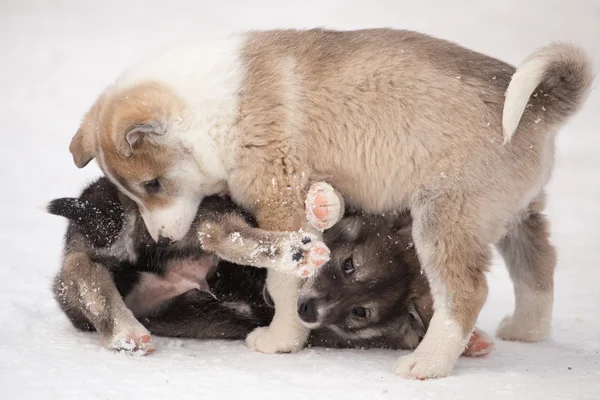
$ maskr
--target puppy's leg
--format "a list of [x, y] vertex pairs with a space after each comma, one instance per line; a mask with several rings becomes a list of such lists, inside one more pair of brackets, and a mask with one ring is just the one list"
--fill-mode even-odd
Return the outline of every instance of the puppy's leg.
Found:
[[267, 327], [261, 327], [256, 329], [247, 337], [246, 342], [249, 348], [265, 353], [270, 353], [295, 352], [301, 350], [307, 342], [310, 330], [302, 325], [296, 315], [297, 305], [297, 295], [302, 282], [300, 278], [273, 270], [269, 270], [267, 276], [267, 287], [275, 306], [275, 313], [271, 324]]
[[329, 260], [329, 251], [316, 235], [304, 232], [275, 232], [251, 227], [243, 218], [235, 214], [230, 214], [221, 217], [218, 221], [205, 221], [199, 225], [198, 232], [201, 245], [204, 250], [215, 254], [224, 260], [238, 264], [263, 268], [275, 269], [282, 272], [291, 273], [304, 277], [310, 276], [321, 266]]
[[498, 243], [497, 248], [503, 257], [514, 285], [515, 297], [515, 309], [513, 315], [505, 317], [497, 331], [497, 336], [503, 339], [530, 342], [538, 341], [546, 337], [550, 331], [553, 300], [553, 281], [556, 262], [556, 252], [549, 240], [549, 225], [545, 216], [541, 213], [544, 208], [544, 199], [541, 198], [530, 205], [527, 215], [514, 226], [502, 240]]
[[[275, 313], [271, 324], [267, 327], [258, 328], [248, 335], [246, 342], [249, 347], [265, 353], [292, 352], [302, 349], [306, 343], [310, 331], [300, 323], [297, 313], [297, 296], [302, 280], [270, 268], [267, 277], [267, 287], [275, 306]], [[258, 224], [263, 229], [278, 231], [296, 231], [300, 228], [315, 231], [309, 225], [305, 215], [304, 202], [306, 198], [308, 174], [296, 172], [298, 174], [285, 174], [254, 186], [254, 190], [261, 189], [252, 196], [259, 201], [255, 204], [255, 213]], [[253, 176], [273, 176], [271, 173]]]
[[[301, 277], [308, 277], [314, 274], [315, 270], [328, 261], [329, 250], [320, 242], [316, 236], [309, 233], [297, 232], [274, 232], [250, 227], [239, 215], [231, 214], [222, 218], [217, 222], [206, 221], [199, 226], [199, 234], [203, 248], [218, 255], [221, 259], [240, 264], [265, 268], [272, 268], [284, 271], [293, 271]], [[314, 229], [321, 230], [328, 229], [340, 220], [344, 213], [344, 203], [342, 195], [330, 185], [324, 182], [317, 182], [310, 187], [305, 202], [305, 212], [308, 220]]]
[[450, 374], [460, 354], [464, 351], [475, 325], [478, 314], [485, 301], [487, 294], [487, 284], [484, 273], [489, 262], [490, 256], [489, 248], [473, 230], [479, 217], [464, 199], [469, 196], [449, 196], [443, 198], [425, 200], [413, 205], [413, 233], [416, 249], [430, 284], [435, 310], [425, 337], [412, 354], [401, 357], [395, 367], [395, 373], [405, 377], [423, 379], [446, 376]]
[[63, 309], [76, 309], [87, 318], [97, 331], [101, 334], [104, 345], [109, 349], [128, 351], [144, 354], [154, 351], [150, 334], [136, 319], [124, 303], [107, 268], [103, 265], [91, 261], [87, 254], [77, 252], [66, 255], [62, 269], [55, 285], [55, 294], [56, 298]]

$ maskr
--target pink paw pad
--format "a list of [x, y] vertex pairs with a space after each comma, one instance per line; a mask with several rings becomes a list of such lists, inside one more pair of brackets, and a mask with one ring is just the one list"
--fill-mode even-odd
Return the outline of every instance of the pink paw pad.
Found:
[[492, 351], [494, 347], [494, 342], [492, 338], [486, 333], [480, 329], [476, 328], [472, 334], [470, 338], [466, 348], [463, 353], [463, 356], [474, 357], [480, 357], [488, 355]]
[[330, 260], [330, 251], [324, 243], [319, 241], [310, 240], [310, 241], [304, 244], [308, 246], [307, 247], [303, 256], [295, 271], [296, 275], [305, 278], [312, 276], [322, 266]]
[[308, 220], [314, 228], [322, 231], [330, 228], [342, 218], [344, 211], [344, 206], [342, 197], [332, 186], [324, 182], [319, 182], [312, 185], [307, 195], [305, 202], [305, 211]]

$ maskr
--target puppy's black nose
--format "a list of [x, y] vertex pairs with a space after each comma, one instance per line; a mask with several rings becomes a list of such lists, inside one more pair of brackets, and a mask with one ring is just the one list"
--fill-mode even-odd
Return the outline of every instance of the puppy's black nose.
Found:
[[306, 300], [299, 304], [297, 312], [299, 316], [304, 322], [309, 323], [313, 323], [317, 322], [317, 316], [316, 303], [314, 298], [306, 299]]
[[159, 236], [157, 241], [157, 245], [160, 247], [165, 247], [169, 245], [172, 242], [170, 238], [169, 237]]

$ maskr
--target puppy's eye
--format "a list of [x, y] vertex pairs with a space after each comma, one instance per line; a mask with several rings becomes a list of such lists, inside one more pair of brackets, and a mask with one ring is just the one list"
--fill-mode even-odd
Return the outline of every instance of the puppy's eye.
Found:
[[362, 318], [368, 317], [367, 316], [367, 311], [364, 307], [360, 307], [360, 306], [358, 307], [354, 307], [352, 311], [352, 314], [357, 317]]
[[159, 181], [158, 178], [157, 178], [144, 182], [144, 187], [147, 193], [155, 193], [159, 191], [161, 186]]
[[352, 258], [348, 258], [343, 262], [342, 267], [344, 274], [348, 275], [352, 274], [355, 270], [355, 267]]

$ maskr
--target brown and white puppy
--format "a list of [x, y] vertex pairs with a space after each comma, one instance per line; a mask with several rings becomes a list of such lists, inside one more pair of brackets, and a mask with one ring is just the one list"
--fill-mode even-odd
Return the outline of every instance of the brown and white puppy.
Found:
[[[549, 334], [553, 297], [554, 248], [549, 243], [543, 208], [543, 189], [552, 173], [555, 131], [580, 108], [592, 83], [592, 71], [586, 53], [569, 44], [554, 44], [533, 54], [516, 70], [510, 65], [443, 40], [408, 31], [385, 29], [340, 32], [317, 29], [256, 32], [235, 36], [219, 42], [185, 44], [154, 57], [129, 70], [102, 94], [85, 118], [69, 147], [79, 168], [94, 158], [111, 181], [139, 206], [148, 229], [156, 241], [162, 236], [177, 240], [185, 236], [194, 218], [194, 212], [203, 197], [228, 188], [234, 201], [255, 213], [260, 228], [290, 232], [306, 226], [303, 203], [310, 182], [326, 180], [342, 192], [347, 203], [372, 214], [408, 208], [413, 216], [413, 235], [417, 252], [432, 289], [435, 309], [427, 335], [415, 352], [400, 359], [393, 371], [404, 377], [428, 378], [449, 375], [470, 334], [488, 292], [484, 273], [490, 261], [490, 244], [496, 244], [506, 261], [515, 286], [516, 308], [501, 324], [497, 335], [509, 340], [538, 341]], [[281, 268], [268, 274], [267, 282], [277, 309], [270, 327], [256, 329], [246, 340], [250, 347], [268, 353], [300, 350], [306, 342], [309, 331], [295, 319], [296, 292], [301, 282]]]
[[[86, 331], [98, 331], [109, 349], [145, 354], [153, 350], [148, 329], [153, 335], [207, 339], [242, 339], [255, 328], [268, 325], [273, 316], [273, 309], [265, 289], [266, 270], [220, 261], [216, 266], [214, 257], [200, 249], [197, 242], [186, 236], [183, 240], [159, 246], [150, 238], [135, 206], [104, 177], [87, 187], [79, 198], [62, 198], [50, 202], [46, 210], [69, 219], [63, 268], [55, 278], [54, 295], [61, 308], [76, 328]], [[432, 314], [432, 300], [426, 278], [421, 272], [414, 248], [410, 244], [410, 222], [358, 214], [346, 217], [324, 235], [333, 252], [332, 267], [322, 268], [317, 276], [307, 282], [308, 293], [319, 293], [319, 308], [324, 305], [328, 312], [320, 314], [309, 341], [310, 345], [332, 347], [376, 347], [406, 349], [414, 349], [424, 335]], [[243, 215], [229, 200], [210, 196], [201, 205], [195, 225], [211, 224], [228, 227], [227, 221], [243, 224], [234, 236], [236, 243], [252, 239], [251, 220], [237, 219]], [[463, 354], [471, 356], [486, 355], [493, 347], [492, 340], [479, 330]], [[347, 268], [341, 281], [333, 281], [340, 266], [336, 260], [346, 259], [349, 249], [353, 252], [362, 279], [357, 280]], [[355, 315], [358, 303], [366, 306], [364, 315]], [[301, 305], [298, 310], [302, 319], [307, 319], [307, 308]], [[402, 246], [389, 246], [390, 238], [402, 242]], [[228, 237], [222, 235], [223, 247], [227, 246]], [[130, 253], [116, 251], [129, 246]], [[76, 255], [71, 251], [76, 248], [84, 251]], [[116, 291], [120, 297], [108, 295]], [[81, 262], [73, 265], [74, 257]], [[346, 317], [355, 322], [346, 323]]]

